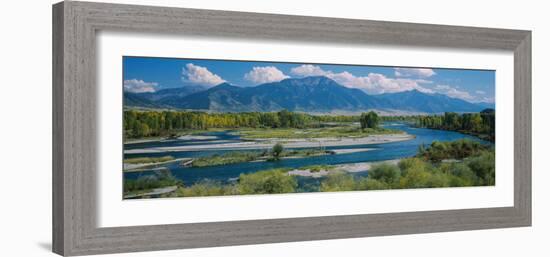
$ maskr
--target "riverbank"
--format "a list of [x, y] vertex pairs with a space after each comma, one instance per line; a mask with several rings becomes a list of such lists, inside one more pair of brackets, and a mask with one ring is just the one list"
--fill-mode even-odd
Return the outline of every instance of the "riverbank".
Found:
[[333, 173], [345, 172], [350, 173], [365, 172], [371, 169], [375, 165], [384, 164], [397, 165], [401, 159], [392, 160], [372, 162], [352, 163], [348, 164], [332, 165], [325, 165], [309, 167], [305, 167], [288, 171], [287, 174], [297, 176], [318, 178], [326, 176]]
[[177, 190], [179, 186], [168, 186], [170, 187], [156, 188], [146, 192], [139, 193], [135, 193], [124, 195], [124, 199], [134, 199], [158, 197], [167, 194], [171, 193]]
[[345, 124], [341, 124], [337, 126], [316, 128], [287, 128], [269, 129], [265, 128], [261, 129], [251, 129], [243, 128], [236, 132], [244, 140], [254, 140], [277, 139], [284, 139], [288, 140], [293, 139], [304, 139], [327, 138], [357, 138], [375, 135], [398, 134], [403, 133], [402, 131], [380, 127], [376, 128], [362, 128], [358, 125], [360, 124], [349, 123]]
[[333, 150], [311, 149], [285, 150], [275, 156], [272, 151], [234, 151], [223, 154], [197, 158], [189, 160], [185, 166], [196, 167], [205, 167], [223, 165], [234, 164], [248, 162], [255, 162], [276, 161], [288, 159], [293, 159], [315, 157], [320, 156], [342, 154], [347, 154], [370, 151], [375, 149], [369, 148], [357, 148], [353, 149], [341, 149]]
[[186, 162], [190, 160], [192, 160], [192, 158], [177, 158], [168, 160], [164, 161], [158, 162], [136, 163], [125, 163], [123, 164], [123, 168], [124, 172], [133, 172], [142, 171], [139, 169], [143, 168], [155, 166], [159, 166], [175, 162]]
[[193, 130], [177, 130], [170, 132], [166, 132], [167, 135], [161, 136], [153, 136], [134, 138], [125, 138], [123, 144], [126, 145], [138, 144], [142, 143], [161, 142], [165, 141], [165, 142], [177, 140], [190, 140], [188, 141], [197, 140], [208, 140], [215, 139], [217, 136], [213, 136], [203, 135], [209, 133], [226, 131], [229, 129], [217, 128], [209, 128], [211, 129], [197, 130], [199, 129]]
[[231, 143], [227, 143], [200, 145], [201, 144], [167, 147], [155, 147], [143, 149], [129, 149], [124, 151], [125, 154], [158, 153], [163, 152], [201, 151], [222, 150], [243, 150], [266, 149], [271, 149], [275, 144], [279, 143], [284, 144], [284, 148], [312, 148], [338, 146], [350, 146], [376, 144], [399, 142], [414, 139], [414, 136], [406, 133], [399, 134], [394, 134], [372, 135], [365, 137], [328, 138], [277, 139], [273, 138], [258, 139], [250, 141]]

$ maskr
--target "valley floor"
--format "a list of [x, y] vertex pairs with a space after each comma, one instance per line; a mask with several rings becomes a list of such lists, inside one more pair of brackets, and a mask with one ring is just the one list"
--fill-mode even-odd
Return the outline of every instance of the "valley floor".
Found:
[[200, 145], [189, 145], [169, 147], [157, 147], [142, 149], [129, 149], [124, 151], [125, 154], [156, 153], [161, 152], [190, 151], [228, 150], [270, 149], [277, 143], [283, 143], [286, 148], [311, 148], [318, 147], [341, 146], [348, 146], [374, 144], [388, 143], [404, 141], [413, 139], [414, 136], [403, 133], [401, 134], [393, 134], [371, 135], [365, 137], [325, 138], [284, 139], [270, 138], [252, 140], [243, 142], [227, 143]]

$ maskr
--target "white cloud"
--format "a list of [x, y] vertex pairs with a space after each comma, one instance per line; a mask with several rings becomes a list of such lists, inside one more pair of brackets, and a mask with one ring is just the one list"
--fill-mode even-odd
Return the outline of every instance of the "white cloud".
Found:
[[[291, 69], [291, 74], [299, 76], [326, 76], [347, 87], [360, 89], [370, 94], [392, 93], [413, 90], [415, 89], [425, 93], [438, 93], [446, 95], [453, 98], [457, 98], [471, 102], [494, 102], [494, 98], [487, 97], [475, 96], [466, 91], [461, 90], [456, 87], [441, 84], [435, 85], [432, 90], [421, 85], [423, 84], [431, 84], [433, 81], [422, 79], [403, 78], [404, 75], [408, 76], [427, 77], [435, 75], [432, 69], [411, 69], [395, 68], [396, 75], [400, 72], [401, 77], [394, 78], [386, 77], [385, 75], [376, 73], [370, 73], [366, 76], [356, 76], [346, 71], [338, 73], [322, 69], [321, 67], [313, 65], [302, 65]], [[481, 95], [486, 93], [484, 91], [479, 90], [474, 93]]]
[[225, 82], [224, 79], [208, 70], [207, 68], [195, 65], [189, 62], [182, 70], [182, 81], [208, 86], [214, 86]]
[[495, 98], [493, 97], [484, 97], [478, 100], [480, 101], [477, 102], [495, 103]]
[[471, 102], [474, 102], [479, 100], [474, 96], [472, 96], [469, 92], [460, 90], [454, 87], [447, 85], [436, 85], [434, 89], [439, 93], [444, 94], [448, 96], [453, 98], [457, 98]]
[[254, 83], [258, 83], [259, 84], [261, 83], [276, 82], [290, 77], [286, 75], [281, 71], [273, 66], [266, 66], [264, 67], [253, 67], [253, 69], [244, 75], [244, 78]]
[[135, 93], [155, 92], [156, 88], [159, 84], [155, 82], [146, 82], [142, 80], [135, 79], [131, 79], [129, 80], [124, 80], [123, 84], [124, 90], [125, 91]]
[[455, 88], [452, 88], [446, 92], [446, 96], [447, 95], [450, 97], [457, 98], [469, 101], [473, 101], [476, 99], [468, 92], [459, 90]]
[[429, 80], [421, 79], [416, 79], [414, 80], [418, 83], [425, 84], [433, 84], [433, 81]]
[[430, 76], [436, 75], [436, 71], [435, 73], [432, 69], [426, 68], [394, 68], [394, 72], [395, 76], [400, 77], [412, 77], [410, 76], [425, 78], [432, 77]]
[[301, 65], [290, 70], [292, 74], [300, 76], [317, 76], [321, 75], [330, 78], [347, 87], [360, 89], [370, 94], [395, 93], [393, 92], [409, 91], [415, 89], [427, 93], [433, 93], [433, 90], [420, 86], [419, 83], [431, 83], [431, 81], [423, 80], [417, 80], [402, 78], [389, 78], [382, 74], [374, 73], [369, 73], [368, 76], [356, 76], [351, 73], [346, 71], [338, 73], [335, 73], [331, 71], [323, 70], [321, 67], [313, 65]]
[[481, 102], [494, 103], [495, 100], [494, 97], [481, 96], [486, 94], [486, 92], [481, 90], [476, 90], [474, 94], [466, 91], [460, 90], [458, 86], [442, 85], [435, 85], [434, 90], [438, 93], [443, 94], [453, 98], [461, 99], [469, 102], [476, 103]]
[[452, 87], [448, 85], [436, 85], [435, 88], [436, 90], [447, 91], [451, 89]]
[[302, 65], [291, 69], [291, 73], [298, 76], [324, 76], [328, 75], [329, 72], [323, 70], [321, 67], [309, 64], [305, 64], [307, 65]]

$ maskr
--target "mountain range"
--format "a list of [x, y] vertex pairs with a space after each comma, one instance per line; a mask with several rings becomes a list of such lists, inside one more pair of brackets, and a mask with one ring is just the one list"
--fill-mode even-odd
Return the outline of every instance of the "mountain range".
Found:
[[240, 87], [225, 83], [209, 88], [194, 86], [164, 89], [155, 92], [143, 93], [136, 93], [124, 92], [124, 107], [206, 110], [217, 112], [250, 112], [255, 111], [262, 112], [285, 110], [316, 113], [352, 112], [375, 110], [393, 113], [439, 113], [451, 111], [456, 112], [478, 112], [486, 108], [494, 108], [494, 104], [486, 103], [473, 103], [441, 94], [428, 94], [416, 90], [376, 95], [370, 95], [360, 90], [343, 86], [333, 80], [323, 76], [312, 76], [312, 77], [284, 79], [282, 81], [262, 84], [254, 87]]

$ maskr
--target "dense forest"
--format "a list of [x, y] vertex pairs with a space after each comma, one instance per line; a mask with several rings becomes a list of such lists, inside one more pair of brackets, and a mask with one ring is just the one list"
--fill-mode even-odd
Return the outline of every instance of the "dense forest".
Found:
[[276, 112], [224, 113], [188, 112], [183, 111], [179, 112], [173, 111], [146, 111], [126, 110], [124, 113], [124, 129], [126, 138], [138, 138], [152, 136], [169, 136], [173, 131], [182, 130], [203, 130], [213, 128], [278, 128], [294, 128], [317, 127], [322, 126], [322, 123], [337, 122], [359, 122], [359, 116], [329, 115], [312, 115], [301, 113], [291, 112], [284, 110]]
[[220, 113], [213, 113], [190, 111], [148, 111], [128, 110], [124, 111], [124, 129], [126, 138], [135, 138], [163, 136], [169, 136], [179, 130], [204, 130], [214, 128], [307, 128], [323, 127], [332, 122], [360, 122], [362, 128], [371, 127], [376, 127], [380, 121], [400, 121], [412, 123], [418, 127], [457, 131], [477, 136], [483, 139], [491, 141], [495, 141], [495, 110], [487, 109], [479, 113], [467, 113], [461, 114], [450, 112], [440, 115], [389, 116], [380, 117], [373, 112], [365, 113], [360, 116], [332, 115], [312, 115], [284, 110], [277, 112]]
[[387, 116], [381, 117], [382, 121], [388, 122], [389, 121], [396, 121], [409, 123], [417, 127], [435, 129], [455, 131], [476, 136], [482, 139], [494, 142], [495, 140], [495, 109], [486, 109], [478, 113], [465, 113], [461, 114], [452, 112], [447, 112], [442, 115], [422, 115], [400, 116]]
[[492, 109], [486, 109], [479, 113], [468, 113], [460, 114], [448, 112], [443, 115], [421, 116], [416, 120], [416, 125], [420, 127], [457, 131], [468, 134], [474, 135], [486, 140], [494, 142], [495, 140], [495, 111]]

